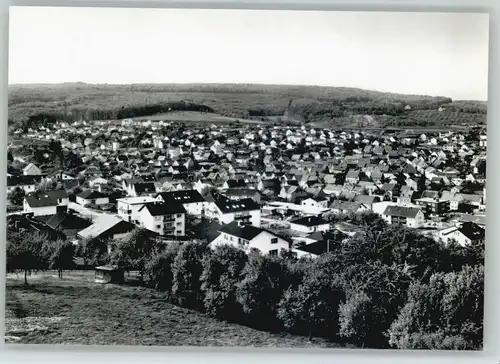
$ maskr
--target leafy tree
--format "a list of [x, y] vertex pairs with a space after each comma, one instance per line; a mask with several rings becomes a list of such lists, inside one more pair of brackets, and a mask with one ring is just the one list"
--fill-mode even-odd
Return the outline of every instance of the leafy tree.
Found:
[[316, 261], [312, 263], [310, 268], [306, 272], [301, 284], [297, 286], [291, 286], [285, 292], [278, 306], [277, 315], [287, 329], [302, 334], [326, 336], [330, 338], [334, 338], [338, 331], [338, 308], [341, 302], [344, 298], [344, 293], [341, 285], [340, 276], [332, 269], [335, 263], [333, 254], [328, 254], [321, 257]]
[[409, 289], [407, 301], [388, 331], [389, 342], [392, 346], [402, 349], [457, 349], [477, 349], [482, 347], [484, 302], [484, 266], [473, 267], [465, 266], [460, 272], [438, 273], [432, 275], [428, 283], [415, 282]]
[[204, 306], [207, 313], [215, 317], [222, 319], [233, 320], [238, 319], [241, 315], [241, 307], [236, 298], [236, 286], [239, 281], [243, 269], [248, 259], [246, 253], [242, 250], [229, 245], [222, 245], [217, 247], [212, 254], [205, 256], [203, 263], [203, 272], [201, 276], [202, 283], [201, 288], [204, 292]]
[[243, 311], [248, 315], [249, 323], [263, 329], [275, 329], [281, 326], [276, 314], [278, 305], [284, 292], [291, 284], [287, 265], [283, 260], [278, 257], [266, 256], [261, 255], [258, 251], [251, 251], [249, 254], [249, 259], [243, 270], [243, 279], [238, 283], [236, 293], [237, 301], [242, 305]]
[[158, 290], [170, 292], [172, 288], [173, 281], [172, 264], [180, 248], [180, 243], [171, 243], [164, 249], [153, 252], [151, 258], [145, 263], [144, 272], [146, 283]]
[[43, 252], [43, 244], [48, 239], [46, 236], [39, 234], [29, 234], [25, 232], [14, 232], [8, 229], [6, 253], [6, 267], [8, 272], [24, 271], [24, 278], [25, 284], [28, 284], [27, 276], [28, 272], [42, 270], [47, 268], [48, 264]]
[[155, 251], [161, 247], [159, 245], [148, 230], [138, 228], [125, 238], [114, 242], [114, 244], [110, 258], [110, 262], [118, 265], [125, 270], [130, 270], [134, 269], [139, 270], [141, 276], [143, 275], [146, 263], [150, 260]]
[[48, 241], [44, 242], [43, 248], [44, 252], [43, 253], [47, 258], [49, 264], [49, 268], [53, 269], [57, 269], [59, 278], [63, 278], [62, 277], [63, 270], [73, 269], [75, 266], [74, 258], [75, 256], [75, 246], [69, 241], [58, 240], [54, 242]]
[[97, 238], [91, 238], [87, 239], [84, 239], [78, 246], [75, 251], [75, 256], [83, 258], [85, 266], [88, 263], [95, 265], [99, 265], [107, 263], [109, 258], [108, 251], [108, 242]]
[[25, 193], [24, 189], [20, 188], [21, 187], [17, 187], [8, 195], [8, 199], [15, 205], [22, 205], [25, 197]]
[[342, 268], [343, 283], [347, 298], [340, 308], [341, 318], [342, 323], [340, 333], [344, 337], [360, 345], [375, 348], [386, 348], [388, 344], [385, 333], [396, 318], [399, 311], [405, 303], [407, 290], [412, 281], [409, 266], [401, 266], [394, 263], [390, 266], [377, 261], [361, 264], [357, 264]]
[[202, 243], [184, 243], [180, 248], [172, 264], [172, 269], [173, 281], [172, 292], [177, 298], [181, 305], [191, 308], [201, 309], [203, 306], [203, 293], [201, 289], [201, 283], [200, 279], [203, 271], [203, 258], [210, 253], [209, 248]]

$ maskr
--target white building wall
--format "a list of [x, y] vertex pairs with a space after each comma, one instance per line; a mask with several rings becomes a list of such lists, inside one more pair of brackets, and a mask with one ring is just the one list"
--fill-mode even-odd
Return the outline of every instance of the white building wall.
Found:
[[328, 231], [330, 228], [330, 224], [326, 224], [314, 226], [310, 226], [310, 227], [298, 224], [290, 223], [290, 228], [295, 231], [305, 233], [310, 233], [318, 231]]

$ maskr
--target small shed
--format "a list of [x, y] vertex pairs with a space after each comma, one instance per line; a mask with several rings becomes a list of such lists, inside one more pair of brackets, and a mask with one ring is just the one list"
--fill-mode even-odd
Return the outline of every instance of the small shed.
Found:
[[124, 271], [116, 266], [100, 266], [95, 268], [95, 282], [104, 284], [109, 283], [124, 283]]

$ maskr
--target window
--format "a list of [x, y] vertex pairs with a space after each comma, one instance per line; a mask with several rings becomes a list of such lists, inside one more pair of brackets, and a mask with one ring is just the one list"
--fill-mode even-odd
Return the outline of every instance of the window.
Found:
[[162, 216], [157, 216], [156, 215], [155, 220], [158, 221], [162, 220]]
[[182, 222], [177, 222], [176, 224], [177, 226], [181, 226], [182, 224]]
[[278, 242], [278, 238], [272, 238], [271, 240], [271, 244], [277, 244]]
[[181, 235], [182, 233], [182, 231], [181, 230], [177, 230], [176, 233], [177, 235]]
[[227, 240], [228, 240], [228, 235], [224, 234], [224, 239]]
[[271, 250], [269, 251], [269, 255], [273, 256], [277, 256], [278, 255], [278, 251], [276, 248], [275, 250]]
[[230, 241], [233, 241], [234, 239], [232, 235], [230, 238]]
[[161, 229], [161, 225], [156, 225], [156, 229]]
[[182, 216], [182, 214], [177, 214], [177, 218], [181, 218]]

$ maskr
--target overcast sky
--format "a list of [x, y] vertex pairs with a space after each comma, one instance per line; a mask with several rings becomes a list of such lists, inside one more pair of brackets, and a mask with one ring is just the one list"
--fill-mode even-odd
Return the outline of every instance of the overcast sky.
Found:
[[298, 84], [353, 87], [392, 92], [448, 96], [454, 99], [486, 100], [488, 69], [488, 15], [481, 14], [334, 12], [273, 11], [87, 8], [12, 7], [10, 13], [9, 83], [54, 83], [65, 82], [114, 83], [184, 83], [188, 82]]

